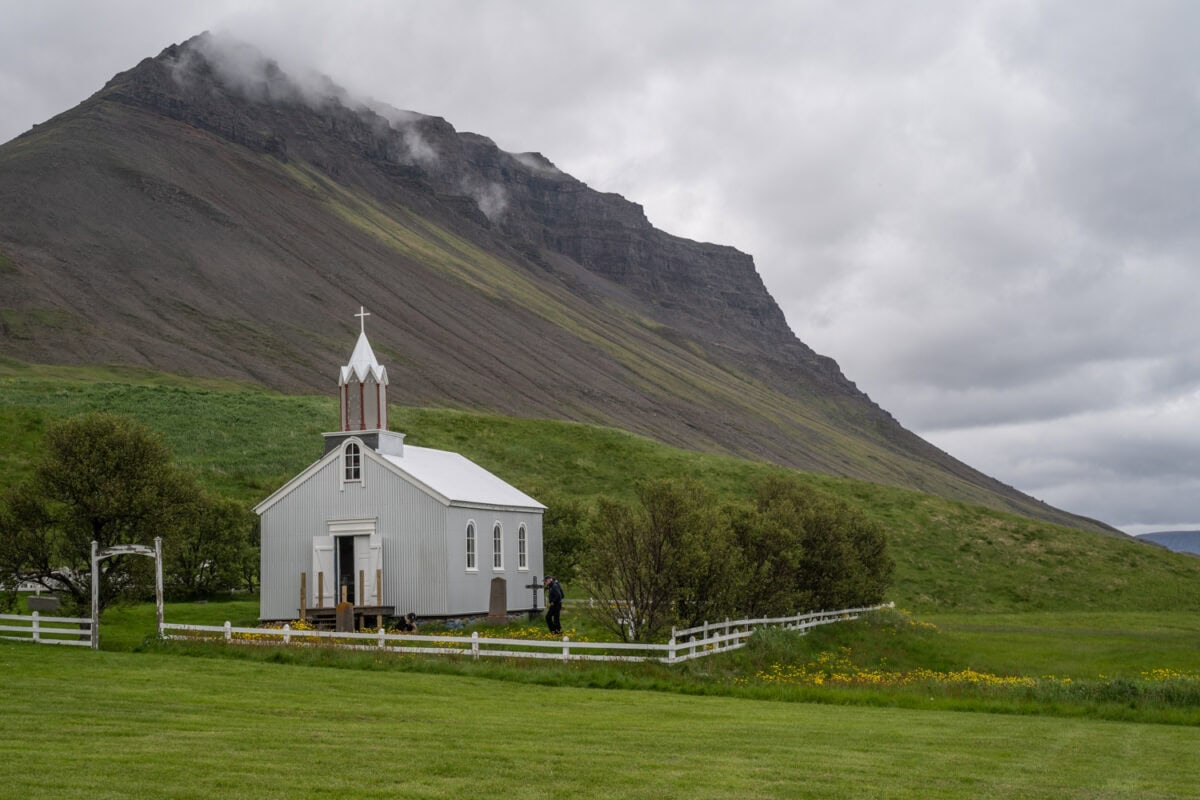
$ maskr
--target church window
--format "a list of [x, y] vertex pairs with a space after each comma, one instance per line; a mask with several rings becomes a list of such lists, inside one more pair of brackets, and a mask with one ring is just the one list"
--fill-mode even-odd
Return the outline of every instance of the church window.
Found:
[[359, 446], [355, 443], [351, 442], [346, 447], [344, 453], [344, 481], [361, 481], [361, 454]]
[[476, 551], [476, 531], [474, 522], [468, 522], [466, 530], [466, 540], [465, 544], [466, 560], [466, 570], [477, 570]]
[[518, 535], [518, 568], [523, 571], [528, 569], [528, 539], [526, 526], [523, 524], [519, 526]]
[[501, 525], [498, 521], [494, 526], [493, 531], [493, 570], [503, 570], [503, 538]]

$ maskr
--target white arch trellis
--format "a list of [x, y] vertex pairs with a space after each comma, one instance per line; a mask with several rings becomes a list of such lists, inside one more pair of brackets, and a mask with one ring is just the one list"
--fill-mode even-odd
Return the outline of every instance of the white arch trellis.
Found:
[[99, 645], [99, 561], [113, 556], [135, 554], [155, 558], [155, 585], [157, 628], [157, 636], [162, 636], [164, 619], [162, 558], [161, 537], [155, 537], [153, 547], [137, 544], [125, 544], [115, 545], [100, 550], [95, 539], [91, 543], [91, 598], [92, 602], [91, 647], [95, 651]]

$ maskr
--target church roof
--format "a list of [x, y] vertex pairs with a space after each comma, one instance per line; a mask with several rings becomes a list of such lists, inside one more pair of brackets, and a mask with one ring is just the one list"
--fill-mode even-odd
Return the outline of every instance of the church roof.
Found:
[[402, 456], [381, 453], [382, 458], [417, 482], [425, 486], [451, 503], [492, 506], [546, 508], [542, 504], [458, 453], [414, 446], [404, 445]]
[[339, 386], [349, 383], [352, 375], [355, 381], [360, 382], [364, 381], [368, 374], [372, 375], [378, 383], [386, 385], [387, 381], [386, 369], [378, 363], [364, 331], [361, 332], [350, 358], [349, 363], [341, 368]]
[[[386, 467], [445, 505], [494, 508], [538, 509], [545, 510], [545, 506], [472, 461], [457, 453], [408, 445], [403, 446], [403, 457], [381, 452], [369, 447], [363, 447], [363, 456], [383, 461]], [[261, 515], [279, 501], [304, 485], [324, 467], [340, 458], [342, 453], [341, 448], [334, 448], [256, 506], [253, 511]]]

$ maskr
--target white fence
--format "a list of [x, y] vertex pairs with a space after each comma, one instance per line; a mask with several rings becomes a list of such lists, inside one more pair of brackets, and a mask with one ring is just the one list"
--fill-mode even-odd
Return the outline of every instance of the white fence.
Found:
[[293, 630], [287, 624], [281, 629], [234, 627], [228, 622], [221, 626], [162, 623], [163, 638], [177, 640], [215, 640], [243, 644], [323, 645], [343, 648], [429, 655], [469, 655], [473, 658], [492, 657], [555, 659], [563, 661], [654, 661], [671, 664], [741, 648], [757, 629], [771, 627], [805, 631], [813, 627], [858, 618], [864, 613], [894, 607], [894, 602], [885, 605], [817, 612], [789, 617], [731, 620], [675, 631], [669, 643], [572, 642], [568, 636], [559, 641], [493, 638], [474, 633], [470, 636], [407, 634], [389, 634], [384, 631], [354, 633], [325, 631]]
[[[0, 632], [23, 634], [18, 636], [8, 635], [0, 635], [0, 639], [31, 642], [42, 644], [70, 645], [90, 647], [92, 619], [49, 616], [41, 616], [39, 612], [35, 611], [28, 615], [0, 614], [0, 623], [18, 622], [22, 624], [0, 624]], [[88, 627], [80, 627], [84, 623]]]

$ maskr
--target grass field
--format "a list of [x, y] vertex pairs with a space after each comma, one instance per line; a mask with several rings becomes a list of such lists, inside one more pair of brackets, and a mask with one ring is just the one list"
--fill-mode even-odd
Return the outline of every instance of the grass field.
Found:
[[763, 702], [729, 698], [523, 685], [468, 677], [361, 671], [152, 654], [80, 651], [0, 642], [0, 668], [6, 687], [0, 698], [0, 783], [6, 796], [28, 798], [342, 796], [432, 798], [464, 797], [585, 798], [743, 797], [886, 798], [1172, 798], [1196, 796], [1200, 780], [1194, 728], [1067, 719]]
[[[1200, 763], [1194, 757], [1200, 714], [1195, 677], [1180, 684], [1193, 693], [1164, 705], [1143, 697], [1097, 697], [1065, 691], [941, 686], [872, 687], [791, 686], [739, 680], [776, 662], [799, 663], [831, 651], [850, 652], [863, 668], [989, 669], [1001, 675], [1038, 675], [1050, 670], [1085, 687], [1106, 671], [1123, 687], [1138, 686], [1137, 676], [1153, 669], [1197, 670], [1200, 620], [1190, 613], [1090, 612], [944, 615], [831, 625], [809, 634], [681, 665], [603, 665], [480, 661], [314, 649], [147, 642], [155, 618], [151, 604], [111, 608], [104, 616], [101, 652], [0, 642], [0, 742], [0, 795], [26, 798], [351, 796], [442, 797], [1137, 798], [1200, 797]], [[167, 604], [168, 621], [251, 624], [258, 608], [253, 599]], [[563, 624], [589, 634], [585, 620], [569, 607]]]
[[[805, 636], [775, 631], [761, 632], [745, 649], [675, 665], [649, 664], [573, 663], [566, 668], [554, 661], [409, 656], [324, 648], [243, 646], [195, 642], [153, 643], [154, 613], [150, 603], [109, 609], [100, 629], [104, 649], [351, 670], [451, 675], [546, 686], [622, 689], [788, 702], [1069, 717], [1200, 727], [1200, 619], [1186, 613], [1149, 615], [1141, 613], [980, 614], [938, 618], [938, 624], [895, 611], [815, 629]], [[213, 603], [167, 603], [168, 622], [254, 626], [258, 606], [251, 599]], [[577, 609], [567, 607], [562, 621], [575, 641], [602, 641], [608, 638]], [[542, 629], [521, 621], [499, 630], [480, 622], [479, 635], [523, 638]], [[434, 625], [422, 632], [441, 632]]]
[[[856, 504], [884, 525], [898, 566], [891, 598], [915, 613], [886, 622], [827, 626], [803, 638], [765, 637], [745, 650], [679, 665], [570, 665], [383, 656], [357, 652], [152, 642], [154, 609], [147, 605], [113, 607], [103, 617], [101, 652], [0, 642], [0, 797], [537, 797], [1200, 798], [1200, 737], [1200, 559], [900, 489], [803, 473], [799, 479]], [[128, 414], [154, 429], [207, 486], [247, 503], [260, 499], [319, 455], [320, 433], [336, 415], [333, 401], [129, 370], [51, 368], [0, 363], [0, 489], [25, 475], [47, 423], [91, 409]], [[394, 427], [409, 433], [409, 443], [457, 450], [533, 494], [587, 500], [600, 493], [628, 497], [638, 479], [689, 475], [728, 496], [745, 496], [758, 478], [780, 469], [763, 464], [679, 450], [606, 428], [433, 409], [392, 408]], [[168, 622], [253, 625], [258, 615], [253, 598], [167, 605]], [[591, 633], [569, 607], [563, 624]], [[922, 670], [929, 676], [911, 683], [896, 679]], [[984, 677], [974, 684], [952, 677], [965, 672]], [[1145, 675], [1157, 671], [1185, 676], [1160, 680]]]

